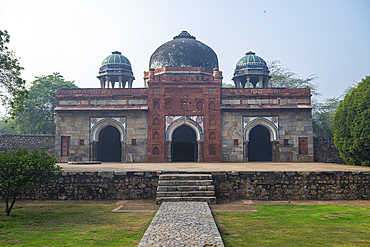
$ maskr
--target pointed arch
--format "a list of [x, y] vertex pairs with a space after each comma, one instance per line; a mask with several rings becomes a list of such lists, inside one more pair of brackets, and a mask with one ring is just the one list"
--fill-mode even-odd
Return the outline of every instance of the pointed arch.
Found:
[[179, 127], [183, 125], [187, 125], [188, 126], [194, 130], [196, 134], [196, 137], [197, 141], [203, 141], [204, 139], [204, 131], [202, 127], [197, 122], [186, 116], [182, 116], [174, 121], [167, 127], [165, 135], [167, 135], [165, 137], [166, 141], [172, 141], [172, 136], [174, 131]]
[[158, 117], [155, 117], [153, 120], [153, 125], [156, 126], [160, 125], [160, 121]]
[[249, 136], [250, 132], [255, 126], [260, 125], [266, 128], [268, 131], [270, 135], [270, 141], [278, 141], [279, 138], [278, 117], [243, 117], [244, 127], [244, 133], [243, 135], [244, 141], [249, 141]]
[[160, 109], [160, 103], [158, 101], [154, 101], [153, 105], [153, 109]]
[[96, 142], [99, 141], [99, 134], [101, 130], [108, 126], [111, 126], [116, 127], [120, 134], [120, 141], [125, 143], [126, 139], [126, 117], [119, 117], [115, 118], [107, 117], [105, 118], [90, 118], [90, 141]]
[[215, 140], [216, 139], [216, 135], [214, 131], [211, 131], [209, 135], [209, 140]]

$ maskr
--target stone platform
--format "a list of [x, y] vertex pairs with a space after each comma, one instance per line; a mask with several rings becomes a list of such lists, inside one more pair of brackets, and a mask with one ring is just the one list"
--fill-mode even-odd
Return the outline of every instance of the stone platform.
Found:
[[150, 225], [146, 231], [138, 247], [147, 246], [224, 246], [222, 240], [207, 203], [205, 202], [163, 202]]
[[265, 172], [284, 171], [295, 172], [308, 171], [312, 172], [333, 171], [370, 171], [370, 167], [355, 166], [327, 163], [293, 163], [283, 162], [279, 163], [267, 162], [231, 163], [202, 163], [190, 162], [186, 163], [176, 162], [171, 163], [112, 163], [90, 164], [77, 164], [59, 163], [63, 170], [68, 172], [81, 171], [85, 172], [102, 171], [178, 171], [214, 171], [212, 172], [221, 171], [258, 171]]

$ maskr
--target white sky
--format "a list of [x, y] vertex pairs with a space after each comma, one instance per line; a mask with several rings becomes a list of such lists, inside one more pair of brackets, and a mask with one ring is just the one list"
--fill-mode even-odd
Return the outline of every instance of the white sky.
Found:
[[319, 75], [318, 84], [323, 98], [338, 96], [350, 85], [370, 74], [370, 0], [306, 0], [274, 1], [262, 0], [220, 1], [192, 0], [182, 1], [146, 0], [122, 1], [116, 0], [65, 0], [61, 1], [47, 0], [42, 1], [22, 0], [0, 0], [0, 30], [7, 30], [11, 37], [10, 47], [20, 59], [21, 64], [25, 69], [21, 76], [29, 82], [33, 81], [35, 76], [48, 75], [58, 71], [68, 80], [75, 80], [76, 85], [83, 88], [96, 88], [100, 85], [97, 77], [102, 60], [113, 51], [119, 51], [131, 61], [135, 78], [134, 87], [143, 87], [143, 72], [148, 70], [150, 56], [159, 46], [184, 30], [211, 47], [218, 55], [220, 70], [223, 71], [224, 81], [230, 84], [235, 64], [249, 49], [268, 61], [279, 60], [287, 67], [303, 78], [313, 74]]

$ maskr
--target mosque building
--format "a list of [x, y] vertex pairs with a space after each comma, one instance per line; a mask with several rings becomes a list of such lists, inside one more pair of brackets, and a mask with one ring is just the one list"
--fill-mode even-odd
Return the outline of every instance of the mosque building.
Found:
[[199, 41], [186, 31], [182, 31], [178, 36], [158, 47], [150, 57], [149, 70], [144, 73], [144, 88], [132, 88], [134, 78], [130, 61], [118, 51], [114, 52], [103, 60], [99, 73], [100, 88], [82, 89], [65, 89], [57, 91], [57, 120], [55, 149], [58, 162], [79, 161], [124, 162], [243, 162], [262, 161], [285, 162], [314, 162], [311, 95], [309, 88], [269, 88], [269, 70], [265, 61], [253, 52], [248, 52], [237, 61], [233, 78], [235, 88], [221, 88], [223, 76], [219, 68], [217, 55], [210, 47]]

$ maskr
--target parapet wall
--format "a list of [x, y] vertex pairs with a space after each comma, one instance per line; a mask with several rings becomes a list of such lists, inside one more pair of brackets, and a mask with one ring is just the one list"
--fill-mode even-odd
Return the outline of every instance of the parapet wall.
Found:
[[55, 144], [55, 136], [53, 135], [41, 134], [34, 135], [30, 134], [4, 134], [0, 135], [0, 151], [6, 151], [15, 147], [16, 146], [19, 148], [23, 147], [27, 147], [28, 148], [32, 151], [32, 150], [40, 148], [42, 146], [50, 155], [54, 156]]
[[339, 152], [334, 145], [334, 138], [332, 137], [315, 137], [313, 138], [314, 148], [314, 161], [317, 162], [328, 163], [345, 164], [345, 163], [341, 157]]
[[212, 173], [217, 197], [219, 199], [235, 200], [240, 199], [269, 200], [359, 200], [370, 199], [370, 172], [345, 172], [337, 171], [335, 172], [230, 172]]
[[[213, 176], [217, 200], [237, 200], [242, 199], [265, 200], [362, 200], [370, 199], [370, 172], [261, 172], [241, 172], [234, 171], [230, 172], [210, 172]], [[37, 190], [21, 195], [25, 199], [55, 199], [66, 200], [89, 199], [113, 199], [117, 200], [128, 199], [155, 199], [160, 172], [135, 172], [117, 171], [115, 172], [60, 172], [55, 182], [55, 185], [45, 186]], [[0, 198], [4, 198], [4, 193], [0, 188]]]

